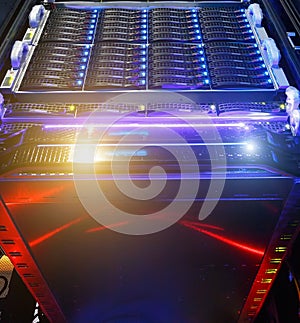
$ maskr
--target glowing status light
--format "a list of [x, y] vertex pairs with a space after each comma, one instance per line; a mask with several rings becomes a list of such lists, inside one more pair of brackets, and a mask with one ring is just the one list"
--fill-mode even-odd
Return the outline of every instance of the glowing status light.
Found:
[[88, 36], [88, 40], [92, 40], [92, 36]]
[[269, 75], [269, 73], [267, 71], [263, 74], [268, 75]]
[[201, 60], [203, 62], [206, 60], [202, 57]]
[[142, 30], [143, 35], [144, 34], [148, 32], [146, 30]]
[[249, 142], [245, 144], [245, 146], [247, 150], [247, 151], [251, 152], [255, 150], [255, 145], [253, 143]]
[[209, 84], [210, 82], [207, 78], [204, 82], [205, 84]]
[[199, 28], [199, 25], [197, 24], [193, 26], [196, 28]]
[[285, 108], [285, 104], [283, 103], [281, 104], [279, 105], [281, 106], [279, 106], [281, 110], [284, 110]]
[[93, 12], [97, 12], [97, 9], [94, 9]]
[[146, 75], [145, 71], [144, 73], [143, 71], [140, 75], [143, 77], [147, 76]]
[[204, 64], [203, 63], [202, 68], [206, 68], [206, 65]]
[[148, 20], [144, 19], [143, 18], [142, 23], [146, 23], [147, 21]]
[[75, 105], [70, 105], [69, 109], [72, 113], [73, 110], [74, 112], [76, 108]]
[[262, 64], [262, 67], [265, 68], [267, 66], [264, 64]]
[[88, 50], [87, 52], [86, 50], [84, 53], [85, 56], [88, 56], [89, 54]]
[[197, 36], [197, 39], [201, 39], [201, 36]]
[[141, 84], [144, 85], [146, 84], [146, 81], [145, 80], [141, 80]]
[[148, 15], [144, 14], [143, 13], [142, 18], [146, 18], [147, 16]]
[[272, 83], [272, 80], [270, 79], [269, 78], [268, 83]]
[[89, 30], [89, 34], [93, 34], [93, 30]]
[[148, 26], [146, 25], [142, 25], [142, 28], [146, 28]]
[[77, 80], [77, 85], [82, 85], [83, 81], [82, 83], [82, 80]]
[[145, 62], [146, 60], [145, 56], [144, 58], [143, 56], [141, 59], [142, 62]]
[[141, 69], [145, 69], [146, 67], [145, 63], [144, 65], [143, 63], [141, 66]]
[[195, 19], [192, 21], [197, 23], [198, 21], [199, 20]]
[[83, 62], [87, 62], [87, 58], [83, 58], [82, 61]]
[[146, 51], [142, 51], [141, 53], [142, 55], [146, 55]]
[[206, 76], [208, 75], [208, 72], [203, 72], [203, 75]]
[[197, 15], [195, 14], [192, 15], [193, 17], [197, 17]]
[[96, 26], [92, 24], [92, 26], [91, 24], [89, 28], [92, 29]]
[[81, 69], [86, 69], [86, 66], [85, 65], [81, 65]]
[[97, 16], [96, 15], [92, 15], [92, 18], [96, 18]]
[[84, 77], [84, 73], [80, 72], [82, 73], [79, 73], [80, 78], [81, 77]]
[[96, 21], [97, 20], [93, 19], [92, 18], [91, 23], [95, 23]]
[[142, 36], [142, 39], [146, 40], [144, 39], [148, 38], [146, 36]]
[[200, 33], [199, 30], [194, 31], [198, 34]]

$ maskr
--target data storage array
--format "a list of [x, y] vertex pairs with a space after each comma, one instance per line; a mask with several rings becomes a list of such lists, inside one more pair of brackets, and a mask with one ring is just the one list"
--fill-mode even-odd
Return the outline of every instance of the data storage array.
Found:
[[246, 89], [264, 89], [275, 88], [244, 10], [239, 4], [234, 6], [218, 7], [202, 6], [198, 8], [150, 8], [146, 9], [116, 8], [106, 8], [85, 10], [81, 9], [58, 8], [51, 11], [41, 36], [25, 73], [20, 89], [24, 91], [90, 91], [113, 90], [154, 90], [158, 89], [181, 90]]

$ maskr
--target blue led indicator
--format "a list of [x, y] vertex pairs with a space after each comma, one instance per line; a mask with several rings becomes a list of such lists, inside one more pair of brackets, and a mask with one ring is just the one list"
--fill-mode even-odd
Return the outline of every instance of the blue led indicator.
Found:
[[206, 68], [206, 65], [204, 64], [203, 63], [202, 68]]
[[210, 82], [207, 78], [205, 81], [205, 84], [209, 84]]
[[253, 46], [257, 48], [259, 46], [257, 44], [253, 44], [255, 45]]
[[199, 34], [199, 30], [194, 31], [198, 34]]
[[77, 84], [80, 85], [82, 85], [82, 80], [77, 80]]
[[142, 77], [145, 77], [146, 75], [145, 71], [144, 73], [143, 71], [141, 74]]
[[97, 9], [94, 9], [93, 12], [96, 13], [97, 13]]
[[145, 69], [146, 67], [145, 63], [144, 65], [143, 63], [141, 66], [141, 69]]
[[202, 55], [203, 53], [202, 49], [199, 53]]
[[194, 27], [197, 28], [200, 26], [197, 24], [195, 24]]
[[241, 15], [244, 17], [246, 17], [246, 14]]
[[85, 56], [88, 56], [89, 54], [88, 50], [87, 52], [86, 50], [84, 53]]
[[142, 23], [146, 23], [147, 21], [148, 20], [144, 19], [143, 18]]
[[197, 39], [201, 39], [201, 36], [197, 36]]
[[194, 9], [192, 9], [192, 12], [196, 12], [196, 10]]
[[84, 73], [80, 72], [82, 73], [79, 73], [80, 78], [81, 77], [84, 77]]
[[96, 18], [97, 16], [96, 15], [92, 15], [92, 18]]
[[148, 26], [146, 25], [142, 25], [142, 28], [146, 28]]
[[201, 60], [203, 62], [206, 60], [202, 57]]
[[206, 76], [208, 75], [208, 72], [203, 72], [203, 75]]
[[197, 23], [198, 21], [199, 20], [195, 19], [192, 21]]
[[263, 61], [263, 58], [261, 57], [258, 59], [261, 61]]
[[92, 36], [88, 36], [88, 40], [92, 40]]
[[260, 54], [260, 51], [258, 50], [255, 52], [258, 54]]
[[142, 30], [142, 33], [145, 34], [148, 32], [146, 30]]
[[251, 38], [254, 39], [255, 38], [252, 34]]
[[265, 68], [267, 66], [264, 64], [262, 64], [262, 67]]
[[92, 24], [92, 26], [91, 24], [89, 28], [92, 29], [96, 26]]
[[145, 80], [141, 80], [141, 84], [144, 85], [146, 84], [146, 81]]
[[93, 30], [91, 30], [90, 29], [89, 34], [93, 34]]
[[148, 11], [145, 9], [142, 11], [145, 13]]
[[142, 38], [144, 41], [147, 37], [146, 36], [142, 36]]
[[144, 58], [143, 56], [141, 59], [142, 62], [145, 62], [146, 60], [145, 56]]
[[148, 16], [144, 14], [143, 13], [142, 18], [146, 18]]
[[85, 69], [87, 67], [85, 65], [81, 65], [81, 69]]
[[270, 79], [269, 78], [268, 83], [272, 83], [272, 80]]
[[141, 53], [142, 55], [146, 55], [146, 51], [142, 51]]
[[263, 74], [268, 75], [269, 75], [269, 73], [267, 71]]
[[83, 58], [82, 61], [83, 62], [87, 62], [87, 58]]

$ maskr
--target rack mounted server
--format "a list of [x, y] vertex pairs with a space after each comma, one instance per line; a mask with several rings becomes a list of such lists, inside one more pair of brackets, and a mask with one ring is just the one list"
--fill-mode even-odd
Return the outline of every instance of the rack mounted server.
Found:
[[[290, 33], [283, 39], [284, 25], [274, 19], [277, 7], [272, 8], [267, 1], [132, 2], [89, 2], [24, 1], [8, 32], [9, 40], [1, 46], [0, 155], [0, 245], [43, 313], [42, 319], [51, 322], [264, 322], [272, 315], [268, 311], [278, 279], [283, 275], [299, 233], [300, 180], [299, 77], [294, 71], [300, 69], [296, 37]], [[12, 312], [4, 308], [2, 316], [16, 322], [22, 315], [21, 310]], [[285, 311], [278, 305], [276, 315], [289, 315], [290, 323], [298, 314], [290, 307]], [[290, 27], [295, 24], [291, 14], [292, 6], [282, 11], [289, 16]], [[291, 284], [297, 285], [297, 267]]]

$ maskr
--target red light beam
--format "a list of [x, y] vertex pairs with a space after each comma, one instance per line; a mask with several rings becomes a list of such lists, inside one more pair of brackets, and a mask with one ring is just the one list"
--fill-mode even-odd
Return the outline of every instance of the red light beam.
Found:
[[30, 242], [29, 241], [29, 246], [32, 247], [33, 247], [48, 239], [62, 231], [63, 231], [75, 224], [79, 223], [84, 218], [78, 218], [61, 226], [49, 232], [34, 240]]
[[249, 246], [233, 240], [220, 235], [206, 230], [194, 225], [190, 224], [186, 221], [180, 221], [180, 225], [181, 224], [186, 227], [202, 233], [207, 235], [213, 238], [226, 244], [250, 253], [252, 253], [256, 255], [263, 256], [264, 254], [264, 250], [259, 249], [255, 248]]

